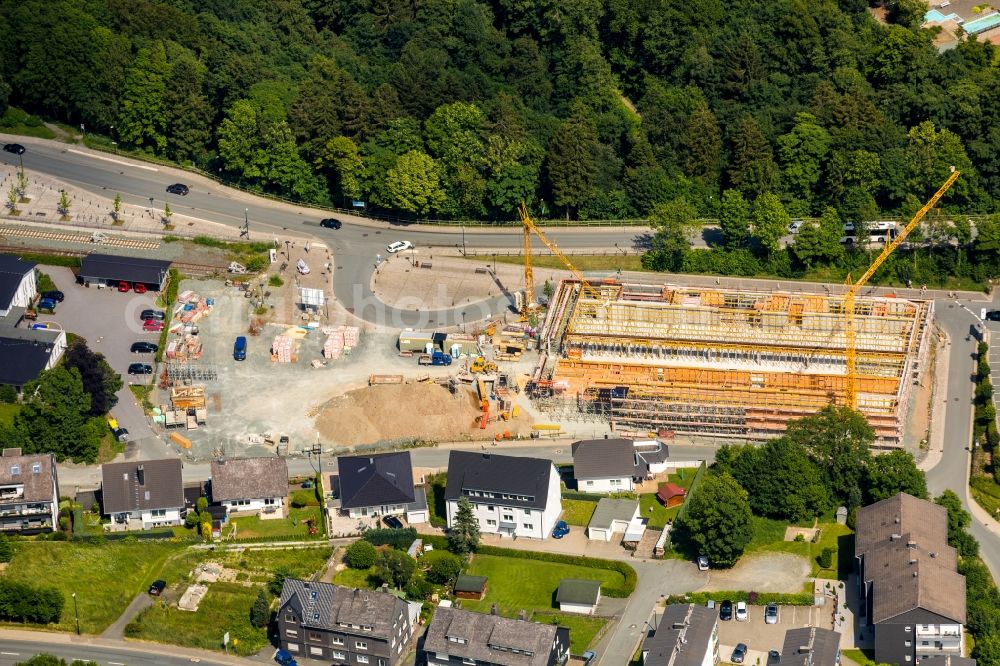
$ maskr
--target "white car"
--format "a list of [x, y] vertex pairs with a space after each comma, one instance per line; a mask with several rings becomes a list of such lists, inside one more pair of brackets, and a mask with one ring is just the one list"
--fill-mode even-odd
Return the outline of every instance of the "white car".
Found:
[[735, 604], [735, 617], [737, 621], [748, 621], [748, 613], [747, 606], [746, 602], [740, 601]]
[[797, 234], [800, 229], [805, 222], [801, 220], [797, 220], [788, 225], [787, 231], [791, 234]]
[[709, 561], [707, 557], [703, 555], [697, 556], [697, 566], [700, 571], [709, 571]]
[[412, 250], [414, 247], [412, 243], [404, 240], [405, 241], [397, 241], [390, 244], [386, 247], [386, 251], [390, 253], [397, 253], [406, 250]]

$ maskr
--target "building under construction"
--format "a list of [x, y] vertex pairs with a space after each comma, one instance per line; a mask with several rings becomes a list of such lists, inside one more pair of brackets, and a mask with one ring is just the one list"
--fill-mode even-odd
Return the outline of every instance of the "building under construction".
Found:
[[[541, 356], [531, 387], [542, 408], [559, 418], [599, 418], [609, 420], [619, 432], [645, 435], [653, 431], [763, 440], [783, 433], [788, 421], [812, 414], [831, 403], [846, 404], [846, 321], [842, 296], [605, 282], [584, 287], [580, 280], [563, 280], [553, 298], [541, 332]], [[934, 301], [858, 296], [855, 307], [858, 408], [875, 429], [880, 447], [900, 447], [910, 391], [927, 357]]]

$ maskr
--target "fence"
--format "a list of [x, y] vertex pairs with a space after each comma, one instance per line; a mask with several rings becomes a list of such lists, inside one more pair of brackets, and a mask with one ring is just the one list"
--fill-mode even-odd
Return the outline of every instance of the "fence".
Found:
[[702, 461], [694, 477], [686, 495], [683, 503], [678, 511], [676, 519], [682, 518], [686, 513], [693, 494], [694, 495], [702, 481], [707, 469], [707, 465], [705, 461]]

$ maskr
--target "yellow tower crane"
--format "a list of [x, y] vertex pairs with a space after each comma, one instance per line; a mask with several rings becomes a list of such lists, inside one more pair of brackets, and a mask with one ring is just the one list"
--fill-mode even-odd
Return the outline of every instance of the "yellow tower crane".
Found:
[[856, 296], [859, 290], [866, 285], [868, 281], [884, 262], [900, 245], [954, 183], [961, 173], [951, 166], [951, 175], [937, 191], [913, 217], [893, 240], [885, 245], [882, 251], [856, 283], [852, 284], [850, 274], [847, 279], [848, 289], [843, 300], [846, 320], [846, 353], [847, 371], [846, 400], [850, 408], [857, 409], [857, 363], [856, 332], [854, 326]]
[[533, 273], [531, 261], [531, 236], [533, 232], [541, 241], [567, 268], [581, 284], [581, 289], [590, 296], [594, 298], [602, 298], [601, 293], [592, 287], [584, 276], [559, 249], [557, 245], [542, 232], [532, 220], [523, 201], [519, 208], [524, 234], [524, 272], [526, 295], [522, 305], [521, 316], [525, 320], [532, 309], [537, 308], [537, 303], [534, 302], [534, 288]]

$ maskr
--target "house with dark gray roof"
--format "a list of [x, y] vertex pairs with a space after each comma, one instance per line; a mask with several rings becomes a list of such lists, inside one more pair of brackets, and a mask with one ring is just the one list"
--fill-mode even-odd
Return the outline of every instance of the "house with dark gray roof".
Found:
[[110, 516], [114, 523], [136, 529], [149, 529], [154, 527], [178, 525], [182, 522], [182, 513], [185, 503], [182, 478], [182, 463], [178, 458], [102, 464], [102, 509], [104, 514]]
[[976, 666], [977, 660], [970, 658], [951, 655], [935, 655], [937, 656], [926, 657], [920, 662], [920, 666]]
[[19, 393], [25, 384], [37, 378], [42, 371], [53, 368], [60, 360], [67, 346], [66, 332], [61, 329], [32, 328], [25, 325], [24, 317], [26, 310], [33, 302], [37, 289], [35, 264], [10, 255], [0, 255], [0, 384], [14, 387]]
[[269, 516], [279, 517], [283, 516], [288, 493], [288, 472], [286, 460], [280, 457], [257, 457], [253, 458], [236, 458], [213, 460], [211, 464], [211, 481], [210, 485], [212, 502], [225, 507], [228, 513], [252, 513], [260, 512]]
[[713, 666], [719, 662], [718, 612], [702, 605], [690, 604], [673, 604], [667, 606], [663, 614], [659, 616], [653, 633], [644, 640], [642, 647], [643, 666]]
[[801, 627], [786, 631], [780, 656], [777, 666], [840, 666], [840, 646], [841, 634], [829, 629], [814, 627]]
[[565, 663], [569, 655], [569, 630], [555, 625], [502, 617], [496, 614], [483, 614], [450, 607], [439, 606], [436, 610], [425, 637], [423, 646], [428, 666], [458, 666], [462, 664], [480, 666], [557, 666]]
[[556, 601], [560, 611], [573, 613], [593, 615], [601, 598], [601, 582], [597, 580], [585, 579], [562, 579], [556, 593]]
[[7, 533], [33, 534], [45, 531], [52, 531], [58, 519], [59, 505], [59, 492], [56, 466], [53, 454], [33, 454], [23, 455], [20, 448], [4, 448], [0, 457], [0, 531]]
[[406, 654], [419, 612], [419, 604], [410, 604], [386, 592], [348, 588], [330, 584], [286, 578], [283, 585], [277, 616], [280, 646], [293, 655], [335, 664], [366, 664], [370, 666], [396, 666]]
[[37, 291], [35, 263], [25, 261], [18, 257], [10, 255], [0, 255], [0, 317], [6, 317], [13, 308], [27, 308], [31, 303]]
[[477, 519], [482, 533], [495, 533], [504, 536], [545, 539], [549, 536], [562, 511], [559, 476], [552, 462], [546, 459], [452, 450], [449, 455], [448, 478], [445, 494], [448, 528], [453, 526], [461, 497], [468, 500]]
[[635, 490], [634, 478], [636, 474], [636, 464], [635, 451], [632, 440], [619, 438], [605, 439], [579, 440], [571, 445], [574, 467], [574, 477], [579, 491], [599, 493]]
[[170, 261], [130, 256], [92, 253], [83, 258], [77, 276], [77, 281], [86, 285], [101, 285], [116, 286], [123, 281], [133, 288], [138, 284], [151, 291], [160, 291], [165, 288], [171, 263]]
[[335, 482], [338, 487], [339, 510], [352, 518], [361, 518], [394, 515], [403, 515], [410, 524], [426, 523], [428, 519], [427, 497], [425, 488], [414, 486], [411, 458], [408, 451], [390, 453], [353, 456], [341, 456], [337, 457], [338, 473]]
[[963, 656], [966, 613], [965, 578], [957, 572], [957, 553], [947, 542], [947, 513], [943, 506], [902, 493], [859, 509], [856, 519], [855, 554], [858, 576], [861, 623], [875, 634], [875, 662], [905, 665], [917, 663], [934, 656]]

